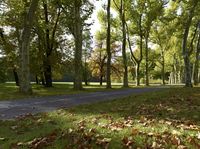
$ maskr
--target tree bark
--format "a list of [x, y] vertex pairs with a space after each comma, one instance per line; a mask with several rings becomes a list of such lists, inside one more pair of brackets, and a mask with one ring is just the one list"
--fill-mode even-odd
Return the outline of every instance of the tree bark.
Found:
[[84, 68], [84, 80], [86, 87], [88, 84], [88, 77], [87, 66], [86, 57], [85, 55]]
[[162, 49], [161, 53], [162, 63], [161, 61], [162, 65], [162, 74], [161, 72], [162, 76], [162, 84], [165, 85], [165, 60], [164, 51]]
[[131, 47], [131, 43], [129, 35], [129, 31], [127, 23], [126, 25], [127, 33], [127, 37], [130, 51], [131, 55], [131, 58], [134, 64], [135, 64], [135, 68], [136, 72], [135, 70], [136, 80], [136, 86], [140, 86], [140, 65], [143, 58], [143, 38], [142, 27], [142, 23], [141, 25], [142, 21], [142, 15], [140, 15], [139, 26], [140, 34], [139, 32], [140, 36], [140, 58], [137, 59], [135, 56]]
[[103, 84], [103, 75], [100, 75], [100, 86], [104, 85]]
[[38, 76], [36, 75], [35, 74], [35, 79], [37, 86], [39, 83]]
[[43, 61], [44, 67], [44, 74], [45, 80], [46, 84], [45, 82], [45, 87], [52, 87], [52, 73], [51, 69], [50, 58], [49, 58], [51, 54], [50, 38], [49, 22], [48, 15], [48, 10], [47, 3], [43, 3], [44, 11], [45, 18], [46, 32], [46, 47], [45, 45], [46, 51], [46, 57], [44, 57], [44, 63]]
[[106, 88], [109, 88], [107, 89], [111, 88], [111, 50], [110, 43], [111, 37], [110, 30], [111, 26], [110, 21], [110, 10], [111, 0], [108, 0], [107, 9], [107, 37], [106, 41], [107, 49], [106, 47], [107, 53], [107, 66], [106, 77], [106, 81], [107, 85], [106, 83]]
[[36, 9], [37, 9], [38, 3], [39, 0], [32, 0], [28, 11], [25, 15], [23, 29], [21, 36], [19, 45], [20, 49], [20, 88], [20, 92], [27, 94], [32, 93], [32, 90], [30, 82], [30, 78], [29, 53], [30, 38], [31, 34], [31, 29], [32, 27]]
[[140, 63], [136, 63], [136, 70], [135, 68], [136, 72], [136, 86], [140, 86]]
[[192, 23], [192, 20], [194, 16], [194, 12], [196, 7], [198, 3], [198, 0], [194, 0], [194, 3], [192, 7], [189, 11], [188, 17], [187, 21], [185, 25], [183, 37], [182, 46], [183, 55], [185, 67], [185, 86], [188, 87], [192, 87], [191, 76], [191, 66], [190, 61], [189, 48], [187, 46], [188, 35], [189, 33], [190, 27]]
[[15, 67], [13, 69], [13, 73], [16, 85], [17, 86], [19, 86], [19, 79], [18, 74]]
[[194, 72], [194, 77], [193, 75], [194, 81], [194, 85], [198, 85], [199, 81], [199, 66], [200, 52], [200, 21], [199, 24], [199, 34], [197, 44], [196, 54], [195, 57]]
[[74, 85], [74, 89], [77, 90], [82, 90], [83, 86], [82, 88], [82, 73], [83, 75], [82, 70], [82, 23], [80, 14], [81, 12], [81, 1], [79, 0], [75, 0], [74, 5], [75, 6], [74, 9], [75, 19], [74, 30], [75, 46], [75, 55], [74, 60], [75, 70]]
[[123, 38], [122, 47], [122, 52], [123, 62], [124, 70], [123, 83], [123, 87], [128, 87], [128, 68], [127, 63], [126, 48], [126, 29], [125, 14], [125, 4], [123, 0], [121, 0], [121, 5], [120, 12], [122, 27]]
[[146, 45], [145, 50], [145, 79], [146, 77], [145, 81], [145, 85], [148, 86], [149, 86], [149, 56], [148, 41], [149, 35], [146, 35], [145, 40], [145, 47]]

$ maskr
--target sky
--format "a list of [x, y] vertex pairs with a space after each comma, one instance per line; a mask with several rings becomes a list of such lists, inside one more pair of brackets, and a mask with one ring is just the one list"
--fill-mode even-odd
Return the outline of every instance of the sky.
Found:
[[91, 20], [92, 21], [94, 21], [94, 23], [91, 27], [91, 34], [94, 35], [95, 35], [95, 33], [99, 28], [100, 30], [101, 25], [100, 25], [98, 20], [97, 17], [97, 13], [102, 7], [103, 2], [105, 2], [105, 0], [99, 0], [101, 1], [93, 0], [92, 1], [93, 4], [94, 2], [95, 9], [92, 15]]
[[[91, 17], [92, 18], [87, 21], [91, 22], [93, 21], [94, 23], [91, 27], [91, 33], [94, 37], [96, 31], [100, 29], [101, 27], [101, 26], [97, 18], [97, 15], [98, 11], [102, 9], [102, 5], [105, 4], [107, 4], [106, 2], [108, 1], [106, 0], [89, 0], [94, 4], [95, 8], [94, 11]], [[115, 11], [114, 13], [114, 11], [111, 7], [111, 12], [114, 16], [117, 15]]]

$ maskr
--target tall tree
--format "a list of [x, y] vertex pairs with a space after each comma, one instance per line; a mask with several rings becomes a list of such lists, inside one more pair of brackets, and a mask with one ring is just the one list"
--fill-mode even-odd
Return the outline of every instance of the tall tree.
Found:
[[85, 28], [85, 27], [89, 25], [86, 21], [91, 15], [93, 11], [93, 6], [88, 0], [82, 1], [83, 0], [78, 0], [70, 1], [72, 0], [66, 1], [64, 1], [60, 0], [59, 5], [63, 10], [65, 14], [66, 18], [65, 23], [66, 21], [66, 26], [71, 34], [73, 35], [75, 44], [74, 53], [74, 89], [77, 90], [82, 90], [82, 76], [83, 72], [82, 63], [82, 54], [83, 50], [82, 46], [83, 42], [82, 35], [83, 37], [83, 31]]
[[196, 7], [199, 1], [197, 0], [193, 0], [192, 2], [191, 0], [191, 5], [187, 13], [187, 18], [185, 23], [184, 26], [183, 38], [182, 43], [182, 51], [184, 60], [185, 68], [185, 86], [188, 87], [192, 87], [192, 83], [191, 80], [192, 78], [191, 71], [190, 54], [188, 46], [188, 37], [190, 29], [190, 27], [192, 23], [192, 19], [193, 19]]
[[126, 32], [126, 25], [125, 10], [126, 9], [125, 6], [125, 1], [121, 0], [118, 1], [114, 0], [113, 0], [113, 4], [114, 3], [117, 10], [118, 11], [121, 22], [121, 28], [123, 36], [122, 41], [122, 49], [123, 65], [124, 70], [123, 81], [123, 87], [128, 87], [128, 66], [127, 62], [126, 47], [126, 39], [127, 41]]
[[111, 49], [110, 45], [111, 37], [111, 33], [110, 35], [111, 29], [110, 31], [111, 27], [111, 22], [110, 18], [111, 18], [110, 8], [111, 4], [111, 0], [108, 0], [107, 3], [107, 37], [106, 42], [107, 58], [107, 66], [106, 77], [106, 81], [107, 85], [106, 83], [106, 88], [109, 88], [107, 89], [111, 88]]
[[[45, 50], [45, 55], [43, 61], [44, 68], [45, 86], [48, 87], [52, 87], [52, 71], [51, 56], [54, 49], [55, 43], [55, 37], [59, 20], [61, 12], [60, 8], [56, 9], [57, 12], [55, 20], [55, 23], [49, 21], [49, 14], [48, 5], [48, 1], [43, 1], [43, 7], [45, 22], [45, 42], [44, 46]], [[50, 23], [53, 23], [54, 25], [51, 33], [50, 27]]]
[[199, 75], [200, 71], [199, 73], [199, 67], [200, 53], [200, 22], [198, 22], [198, 37], [196, 51], [195, 59], [194, 72], [194, 76], [193, 77], [194, 81], [194, 85], [198, 85], [199, 81]]
[[32, 0], [29, 7], [28, 12], [26, 9], [25, 12], [23, 28], [21, 35], [19, 46], [20, 50], [20, 92], [25, 93], [31, 93], [32, 91], [31, 85], [30, 82], [30, 76], [29, 59], [29, 46], [30, 42], [31, 30], [35, 16], [35, 12], [37, 8], [39, 0]]

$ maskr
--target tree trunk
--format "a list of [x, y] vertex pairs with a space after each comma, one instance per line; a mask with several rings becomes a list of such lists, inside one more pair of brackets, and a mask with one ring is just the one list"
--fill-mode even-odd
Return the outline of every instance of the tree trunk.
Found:
[[16, 85], [17, 86], [19, 86], [19, 81], [18, 74], [15, 67], [14, 69], [13, 67], [13, 73]]
[[149, 86], [149, 56], [148, 43], [148, 35], [146, 35], [145, 42], [145, 47], [146, 45], [145, 50], [145, 78], [146, 76], [145, 85], [148, 86]]
[[124, 70], [123, 83], [123, 87], [128, 87], [128, 70], [127, 63], [126, 48], [126, 26], [125, 22], [126, 24], [125, 19], [125, 8], [123, 0], [121, 0], [121, 6], [120, 10], [121, 8], [120, 12], [121, 16], [122, 29], [123, 37], [122, 48], [122, 52], [123, 62]]
[[106, 47], [107, 53], [107, 64], [106, 79], [106, 84], [107, 82], [106, 87], [107, 88], [109, 88], [107, 89], [111, 88], [111, 54], [110, 39], [111, 41], [110, 28], [111, 28], [110, 25], [111, 27], [110, 20], [110, 10], [111, 0], [108, 0], [107, 11], [107, 24], [108, 22], [107, 27], [107, 36], [106, 43], [107, 49]]
[[86, 87], [88, 84], [88, 78], [87, 67], [86, 56], [85, 56], [84, 69], [84, 80]]
[[195, 60], [194, 69], [194, 77], [193, 75], [194, 81], [194, 85], [198, 85], [199, 81], [199, 66], [200, 52], [200, 22], [199, 25], [199, 34], [197, 44], [196, 56]]
[[74, 89], [77, 90], [82, 90], [82, 73], [83, 75], [82, 70], [82, 23], [80, 14], [81, 12], [81, 1], [79, 0], [75, 0], [74, 4], [75, 8], [74, 7], [75, 19], [74, 30], [75, 46], [75, 55], [74, 60], [75, 70], [74, 85]]
[[39, 83], [38, 76], [36, 74], [35, 79], [37, 86]]
[[136, 72], [136, 86], [140, 86], [140, 63], [136, 63], [136, 70], [135, 68]]
[[103, 84], [103, 75], [100, 75], [100, 86], [104, 85]]
[[190, 10], [188, 16], [189, 14], [188, 19], [185, 25], [184, 31], [182, 44], [182, 48], [185, 67], [185, 86], [188, 87], [192, 87], [191, 76], [190, 56], [189, 51], [187, 44], [188, 36], [191, 24], [192, 24], [192, 20], [194, 16], [194, 12], [196, 7], [198, 3], [198, 0], [194, 0], [194, 2], [193, 6]]
[[52, 87], [52, 72], [51, 65], [50, 61], [51, 49], [52, 48], [50, 44], [50, 36], [49, 23], [48, 10], [47, 3], [43, 3], [44, 11], [45, 18], [46, 30], [46, 47], [45, 45], [46, 51], [46, 57], [44, 57], [44, 71], [45, 83], [46, 81], [45, 86], [46, 87]]
[[41, 73], [41, 79], [42, 85], [46, 86], [45, 85], [45, 82], [43, 73]]
[[38, 3], [39, 0], [32, 0], [28, 11], [25, 16], [23, 28], [21, 36], [19, 45], [20, 49], [20, 92], [27, 94], [32, 93], [32, 90], [30, 82], [30, 76], [29, 53], [30, 38], [31, 34], [31, 29], [32, 27], [36, 9], [37, 9]]
[[49, 61], [49, 58], [47, 58], [47, 59], [44, 63], [44, 73], [45, 83], [45, 87], [52, 87], [52, 72], [51, 65]]
[[162, 63], [162, 74], [161, 72], [162, 76], [162, 84], [165, 85], [165, 60], [164, 51], [162, 49], [161, 53]]

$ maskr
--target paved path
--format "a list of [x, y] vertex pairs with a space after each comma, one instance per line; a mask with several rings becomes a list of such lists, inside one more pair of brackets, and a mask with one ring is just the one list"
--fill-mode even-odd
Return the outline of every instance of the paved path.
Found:
[[53, 110], [63, 108], [67, 108], [78, 105], [83, 104], [91, 103], [101, 101], [109, 100], [127, 96], [134, 94], [137, 94], [147, 92], [157, 91], [161, 89], [162, 88], [156, 87], [152, 87], [154, 88], [149, 88], [129, 89], [110, 91], [99, 92], [87, 93], [83, 93], [71, 95], [67, 95], [53, 96], [45, 97], [33, 98], [26, 100], [20, 100], [4, 101], [0, 101], [0, 120], [14, 119], [18, 116], [24, 115], [28, 113], [35, 114], [35, 113], [53, 111]]

